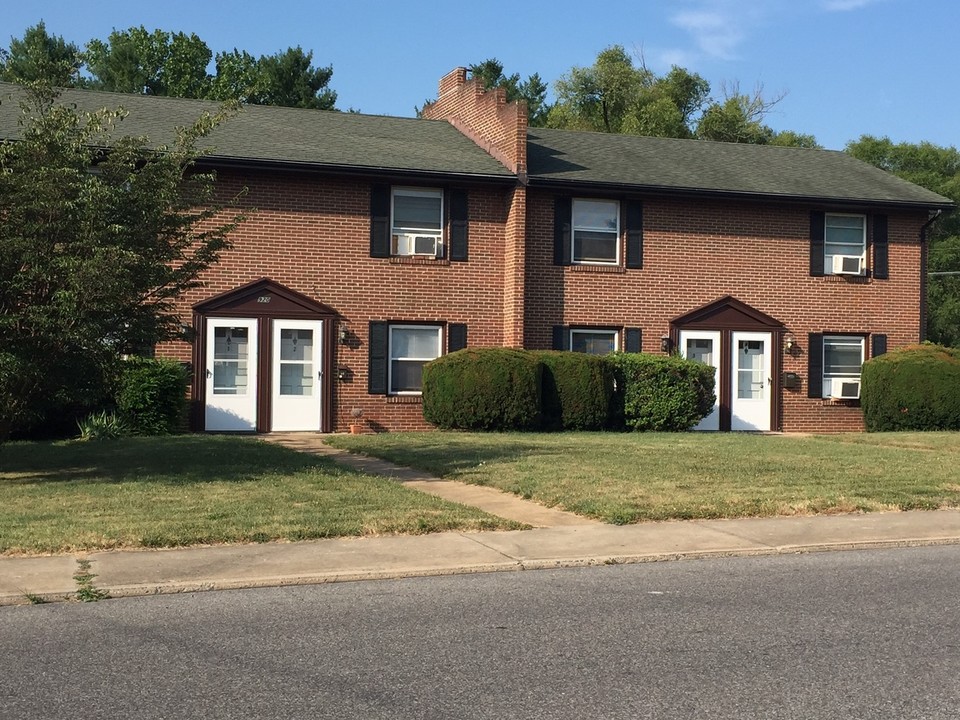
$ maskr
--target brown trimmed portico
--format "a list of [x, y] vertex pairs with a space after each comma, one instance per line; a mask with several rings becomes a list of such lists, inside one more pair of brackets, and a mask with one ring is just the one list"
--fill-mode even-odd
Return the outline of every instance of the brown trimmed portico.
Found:
[[226, 432], [312, 431], [329, 432], [332, 428], [334, 378], [335, 328], [340, 316], [329, 307], [267, 278], [263, 278], [197, 303], [193, 308], [193, 327], [195, 332], [192, 427], [198, 430]]
[[729, 431], [767, 431], [780, 429], [782, 420], [781, 383], [783, 338], [786, 328], [780, 321], [730, 296], [726, 296], [674, 319], [671, 323], [670, 339], [683, 357], [699, 360], [716, 367], [716, 388], [717, 402], [713, 412], [694, 429]]

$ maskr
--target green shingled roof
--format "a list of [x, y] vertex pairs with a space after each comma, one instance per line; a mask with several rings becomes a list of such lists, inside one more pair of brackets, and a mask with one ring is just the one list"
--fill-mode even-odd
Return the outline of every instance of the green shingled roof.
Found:
[[[862, 162], [842, 152], [532, 128], [528, 133], [528, 177], [532, 185], [592, 186], [654, 191], [889, 205], [934, 209], [952, 207], [952, 201]], [[206, 141], [213, 151], [209, 157], [222, 161], [393, 173], [404, 173], [510, 180], [514, 176], [501, 164], [447, 122], [278, 107], [250, 105], [215, 129]], [[87, 110], [122, 107], [130, 113], [118, 126], [119, 134], [147, 136], [154, 144], [170, 143], [176, 126], [192, 124], [203, 111], [216, 111], [219, 104], [205, 101], [65, 89], [61, 99]], [[15, 138], [20, 111], [16, 97], [22, 91], [15, 85], [0, 82], [0, 138]]]
[[532, 184], [559, 184], [631, 187], [670, 192], [706, 192], [727, 195], [758, 196], [783, 199], [804, 199], [935, 208], [952, 208], [952, 201], [838, 151], [646, 137], [535, 128], [528, 132], [528, 174]]
[[[223, 160], [371, 170], [501, 178], [508, 179], [513, 176], [504, 166], [445, 121], [412, 119], [292, 108], [249, 105], [213, 131], [205, 143], [214, 149], [210, 157]], [[173, 140], [173, 127], [192, 124], [204, 111], [216, 111], [220, 105], [212, 102], [173, 98], [74, 90], [65, 90], [60, 99], [86, 110], [122, 107], [130, 113], [118, 126], [117, 131], [125, 135], [147, 136], [153, 144], [167, 144]], [[21, 92], [17, 86], [0, 82], [0, 137], [15, 137], [20, 110], [15, 95]]]

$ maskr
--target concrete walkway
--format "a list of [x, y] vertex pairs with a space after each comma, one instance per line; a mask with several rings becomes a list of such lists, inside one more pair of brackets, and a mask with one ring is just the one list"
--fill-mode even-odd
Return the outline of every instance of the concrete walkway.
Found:
[[[536, 569], [742, 555], [759, 555], [834, 550], [960, 543], [960, 510], [922, 511], [823, 516], [649, 523], [615, 527], [552, 511], [524, 500], [505, 504], [513, 518], [539, 527], [531, 530], [334, 539], [306, 542], [202, 547], [162, 550], [114, 551], [47, 557], [0, 557], [0, 605], [77, 599], [79, 560], [89, 561], [93, 587], [113, 597], [235, 588], [275, 586], [447, 574]], [[441, 496], [464, 502], [457, 485], [406, 471], [373, 460], [333, 451], [336, 460], [431, 489], [445, 488]], [[305, 439], [314, 452], [328, 452]], [[293, 444], [298, 438], [279, 438], [275, 441]]]
[[367, 474], [386, 477], [397, 481], [407, 487], [440, 497], [446, 500], [479, 508], [491, 514], [535, 527], [558, 527], [603, 524], [596, 520], [545, 506], [493, 488], [478, 486], [456, 481], [445, 480], [411, 468], [399, 466], [377, 458], [356, 454], [329, 446], [323, 440], [323, 436], [311, 433], [272, 433], [260, 438], [299, 451], [328, 457], [339, 463]]

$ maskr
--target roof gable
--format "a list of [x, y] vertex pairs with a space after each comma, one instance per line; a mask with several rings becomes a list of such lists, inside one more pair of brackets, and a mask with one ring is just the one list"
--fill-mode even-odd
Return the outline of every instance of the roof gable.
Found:
[[194, 312], [201, 315], [222, 315], [234, 317], [278, 316], [297, 318], [337, 317], [338, 313], [328, 306], [268, 278], [262, 278], [215, 296], [193, 306]]
[[677, 327], [690, 328], [706, 328], [713, 329], [720, 328], [736, 330], [782, 330], [786, 327], [778, 320], [729, 295], [728, 295], [672, 320], [671, 324]]

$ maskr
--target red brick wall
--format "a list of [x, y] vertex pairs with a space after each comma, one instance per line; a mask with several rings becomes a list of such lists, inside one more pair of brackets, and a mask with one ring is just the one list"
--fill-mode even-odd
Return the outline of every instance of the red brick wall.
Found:
[[[479, 346], [495, 346], [503, 344], [505, 229], [510, 191], [487, 188], [469, 188], [469, 260], [465, 262], [406, 258], [386, 259], [370, 258], [370, 184], [366, 181], [287, 174], [280, 175], [220, 172], [220, 189], [224, 197], [233, 197], [242, 186], [250, 188], [241, 206], [251, 214], [231, 236], [234, 247], [203, 275], [204, 287], [189, 292], [182, 300], [184, 322], [190, 322], [192, 305], [261, 277], [267, 277], [335, 309], [353, 337], [347, 345], [336, 344], [334, 364], [351, 368], [352, 381], [334, 383], [334, 430], [344, 431], [350, 423], [352, 408], [363, 408], [363, 417], [374, 427], [397, 430], [426, 428], [418, 398], [389, 398], [368, 394], [368, 323], [373, 320], [467, 323], [469, 344]], [[162, 354], [190, 360], [190, 346], [178, 342], [159, 349]]]
[[[242, 204], [251, 215], [232, 236], [234, 248], [203, 276], [205, 286], [191, 291], [182, 301], [184, 321], [189, 322], [192, 305], [261, 277], [268, 277], [335, 309], [353, 337], [348, 344], [334, 346], [334, 365], [349, 367], [353, 379], [334, 386], [334, 430], [346, 430], [355, 407], [373, 427], [392, 430], [425, 429], [419, 398], [374, 396], [367, 393], [367, 333], [370, 320], [467, 323], [470, 346], [551, 347], [553, 325], [606, 325], [643, 328], [643, 351], [659, 353], [660, 337], [670, 331], [670, 320], [729, 294], [784, 323], [798, 342], [799, 352], [783, 355], [783, 370], [803, 377], [801, 390], [782, 390], [782, 429], [817, 432], [863, 429], [861, 411], [851, 405], [807, 397], [807, 334], [813, 332], [886, 333], [890, 349], [919, 339], [919, 230], [926, 218], [920, 213], [889, 216], [890, 280], [809, 276], [809, 209], [786, 205], [659, 199], [644, 200], [644, 269], [597, 268], [553, 265], [553, 195], [538, 190], [475, 188], [469, 190], [469, 261], [464, 263], [415, 259], [371, 259], [368, 181], [287, 175], [221, 173], [221, 191], [231, 198], [242, 185], [250, 188]], [[181, 342], [161, 348], [161, 353], [189, 361], [190, 347]]]
[[807, 397], [807, 334], [813, 332], [886, 333], [890, 349], [919, 340], [919, 229], [926, 219], [922, 212], [889, 216], [889, 280], [809, 276], [809, 209], [786, 205], [735, 202], [653, 199], [644, 200], [644, 269], [632, 269], [553, 265], [553, 194], [531, 191], [527, 198], [528, 235], [525, 346], [532, 348], [550, 348], [553, 325], [607, 325], [643, 328], [643, 351], [660, 352], [660, 336], [669, 333], [671, 320], [729, 294], [784, 323], [798, 341], [799, 353], [785, 356], [783, 371], [799, 373], [804, 380], [801, 390], [783, 390], [783, 430], [821, 432], [863, 429], [861, 410], [849, 404]]

